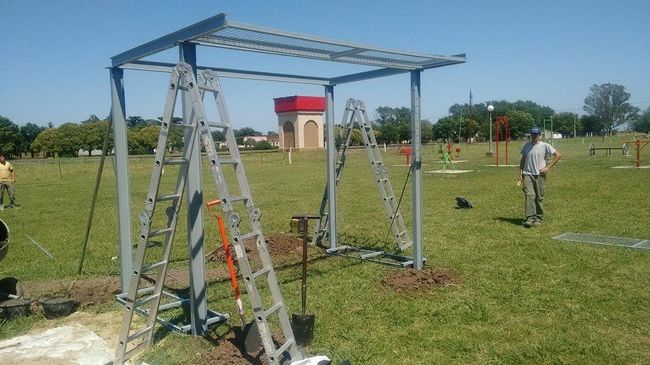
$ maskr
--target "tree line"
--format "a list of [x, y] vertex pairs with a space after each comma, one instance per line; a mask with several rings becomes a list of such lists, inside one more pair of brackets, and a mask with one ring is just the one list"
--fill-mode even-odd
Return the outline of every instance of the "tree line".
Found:
[[[630, 96], [621, 85], [606, 83], [599, 85], [593, 85], [584, 101], [584, 115], [570, 112], [556, 113], [552, 108], [529, 101], [510, 102], [505, 100], [472, 104], [454, 104], [449, 109], [449, 115], [440, 119], [435, 123], [425, 119], [421, 120], [421, 138], [424, 143], [436, 140], [486, 141], [489, 137], [490, 119], [494, 122], [498, 116], [508, 116], [511, 139], [521, 138], [534, 126], [545, 127], [565, 136], [575, 136], [589, 134], [599, 135], [610, 134], [620, 125], [627, 122], [631, 130], [650, 134], [650, 107], [643, 111], [629, 103]], [[108, 122], [107, 118], [101, 119], [94, 115], [79, 123], [65, 123], [55, 128], [51, 123], [46, 128], [31, 122], [19, 127], [9, 119], [0, 115], [0, 153], [10, 158], [39, 153], [49, 156], [77, 156], [80, 150], [90, 151], [102, 148]], [[411, 138], [411, 108], [381, 106], [376, 109], [373, 124], [377, 142], [390, 144], [408, 142]], [[147, 119], [140, 116], [130, 116], [126, 119], [129, 154], [151, 154], [156, 147], [159, 135], [161, 118]], [[273, 148], [269, 142], [244, 141], [246, 136], [261, 136], [262, 132], [247, 127], [234, 131], [238, 144], [257, 149], [268, 149]], [[182, 128], [171, 128], [168, 141], [171, 149], [179, 150], [183, 147]], [[356, 129], [351, 136], [351, 144], [363, 144], [360, 132]], [[213, 131], [214, 141], [225, 141], [225, 137], [221, 131]], [[182, 119], [175, 116], [171, 123], [181, 123]], [[487, 108], [490, 104], [495, 108], [490, 114]], [[110, 137], [109, 151], [113, 147]], [[267, 132], [270, 136], [276, 132]]]

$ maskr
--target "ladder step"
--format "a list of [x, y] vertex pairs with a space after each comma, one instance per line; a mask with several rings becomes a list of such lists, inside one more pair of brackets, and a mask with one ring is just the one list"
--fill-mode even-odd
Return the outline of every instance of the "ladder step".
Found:
[[165, 164], [168, 165], [180, 165], [185, 164], [189, 161], [186, 159], [181, 158], [179, 159], [169, 159], [164, 161]]
[[125, 342], [126, 343], [128, 343], [138, 338], [151, 332], [152, 328], [152, 326], [149, 326], [141, 330], [130, 336], [128, 336]]
[[214, 128], [220, 128], [222, 129], [229, 128], [229, 125], [224, 123], [218, 123], [214, 122], [216, 123], [208, 123], [208, 126]]
[[243, 196], [239, 195], [241, 196], [231, 196], [230, 199], [227, 199], [231, 202], [244, 201], [251, 199], [247, 196]]
[[150, 237], [154, 237], [168, 234], [172, 232], [173, 230], [173, 228], [171, 227], [163, 229], [150, 231], [149, 236]]
[[288, 340], [280, 347], [278, 349], [273, 355], [273, 358], [277, 360], [278, 359], [279, 359], [282, 355], [290, 346], [294, 345], [295, 341], [294, 339], [289, 339], [291, 340]]
[[141, 300], [136, 301], [133, 306], [135, 307], [139, 307], [144, 305], [150, 302], [155, 299], [159, 298], [161, 296], [158, 294], [153, 294]]
[[284, 303], [279, 302], [277, 303], [276, 303], [264, 312], [264, 316], [268, 318], [271, 315], [281, 308], [282, 308], [283, 304]]
[[170, 200], [174, 200], [179, 198], [181, 196], [178, 194], [172, 194], [168, 195], [160, 196], [156, 199], [156, 202], [160, 202]]
[[143, 266], [141, 272], [143, 274], [149, 273], [167, 264], [167, 261], [162, 261], [149, 265]]
[[257, 237], [260, 233], [256, 231], [255, 231], [248, 233], [239, 235], [239, 239], [242, 241], [244, 241], [248, 239]]
[[252, 274], [252, 278], [255, 279], [257, 279], [256, 278], [269, 273], [270, 271], [270, 267], [265, 267], [253, 273]]

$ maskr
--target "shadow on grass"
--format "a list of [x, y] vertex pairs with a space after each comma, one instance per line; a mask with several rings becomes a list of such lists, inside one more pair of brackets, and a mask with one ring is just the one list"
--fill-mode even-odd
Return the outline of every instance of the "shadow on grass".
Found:
[[523, 226], [523, 221], [521, 218], [503, 217], [496, 217], [495, 220], [512, 224], [513, 225], [519, 226]]

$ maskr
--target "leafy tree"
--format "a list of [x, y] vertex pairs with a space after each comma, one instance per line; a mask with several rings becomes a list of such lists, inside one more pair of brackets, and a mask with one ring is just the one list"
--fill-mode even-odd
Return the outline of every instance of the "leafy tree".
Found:
[[81, 149], [88, 151], [88, 156], [91, 156], [92, 150], [97, 150], [103, 148], [103, 143], [108, 121], [102, 121], [96, 120], [94, 121], [88, 120], [79, 125], [79, 131], [81, 143]]
[[222, 142], [226, 140], [225, 134], [220, 130], [213, 130], [211, 132], [213, 140]]
[[458, 131], [458, 120], [452, 116], [447, 116], [439, 119], [437, 123], [433, 125], [432, 129], [433, 139], [436, 140], [442, 140], [453, 139], [457, 137]]
[[57, 128], [47, 128], [41, 131], [36, 137], [34, 141], [31, 145], [31, 147], [33, 150], [45, 153], [48, 156], [54, 156], [61, 153], [62, 150], [59, 142], [62, 138], [61, 131]]
[[76, 123], [65, 123], [58, 127], [59, 132], [61, 137], [58, 143], [60, 147], [60, 152], [58, 153], [62, 156], [76, 157], [78, 155], [78, 151], [83, 148], [82, 146], [81, 127]]
[[139, 146], [147, 152], [145, 153], [153, 153], [153, 150], [157, 147], [160, 131], [160, 126], [151, 125], [140, 129], [137, 133], [137, 139]]
[[588, 115], [582, 115], [580, 119], [581, 119], [581, 124], [585, 133], [594, 133], [598, 134], [604, 129], [603, 124], [601, 119], [596, 116]]
[[9, 119], [3, 116], [0, 116], [0, 153], [6, 156], [11, 158], [15, 154], [19, 153], [19, 149], [21, 138], [19, 127], [15, 124]]
[[[535, 121], [533, 117], [530, 113], [514, 109], [507, 112], [510, 135], [511, 139], [518, 139], [522, 137], [529, 132], [531, 128], [535, 125]], [[502, 131], [502, 135], [505, 136], [505, 131]], [[495, 141], [496, 139], [496, 135], [494, 135]]]
[[234, 130], [234, 133], [236, 137], [256, 136], [262, 136], [262, 133], [253, 129], [253, 128], [248, 127], [244, 127], [244, 128], [238, 130]]
[[31, 146], [34, 141], [39, 133], [45, 129], [45, 128], [32, 123], [28, 123], [25, 125], [20, 127], [19, 129], [21, 137], [21, 141], [20, 152], [30, 153], [33, 159], [35, 151]]
[[400, 143], [400, 128], [398, 124], [391, 123], [387, 123], [387, 124], [380, 126], [379, 129], [380, 132], [378, 137], [375, 137], [378, 139], [378, 143], [388, 143], [386, 144], [395, 143]]
[[433, 124], [428, 120], [427, 119], [423, 119], [422, 121], [421, 119], [421, 142], [426, 143], [432, 140], [433, 138]]
[[568, 112], [559, 113], [553, 117], [553, 125], [554, 133], [561, 133], [564, 138], [571, 137], [574, 135], [574, 125], [575, 129], [576, 135], [579, 135], [582, 131], [582, 124], [578, 114]]
[[611, 133], [614, 128], [629, 120], [633, 120], [638, 112], [640, 110], [629, 103], [630, 94], [626, 92], [624, 86], [610, 83], [606, 83], [599, 85], [592, 85], [589, 95], [585, 98], [583, 110], [589, 115], [597, 117], [600, 121], [602, 128], [599, 132]]
[[410, 108], [406, 107], [390, 108], [392, 107], [383, 106], [376, 109], [376, 114], [375, 121], [382, 126], [386, 124], [400, 124], [405, 123], [410, 124], [411, 118], [411, 113]]
[[637, 119], [633, 124], [633, 130], [639, 132], [646, 133], [650, 133], [650, 107], [648, 107]]

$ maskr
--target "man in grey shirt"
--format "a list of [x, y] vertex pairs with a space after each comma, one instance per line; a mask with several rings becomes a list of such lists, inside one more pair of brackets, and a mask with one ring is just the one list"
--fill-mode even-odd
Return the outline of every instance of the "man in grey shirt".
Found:
[[[535, 127], [530, 130], [531, 139], [522, 147], [521, 154], [519, 177], [520, 181], [523, 181], [523, 191], [525, 195], [525, 211], [526, 219], [524, 223], [526, 227], [536, 226], [541, 224], [544, 212], [543, 205], [544, 192], [546, 183], [546, 175], [551, 168], [560, 160], [561, 155], [553, 146], [541, 141], [541, 131], [539, 127]], [[547, 164], [546, 160], [553, 155], [553, 160]]]

